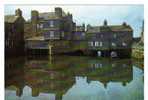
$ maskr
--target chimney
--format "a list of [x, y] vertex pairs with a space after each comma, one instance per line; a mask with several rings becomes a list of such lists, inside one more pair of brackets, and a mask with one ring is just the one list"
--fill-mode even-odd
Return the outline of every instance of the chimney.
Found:
[[58, 17], [62, 17], [62, 9], [63, 8], [57, 7], [55, 9], [55, 15]]
[[91, 26], [89, 23], [87, 26], [87, 30], [88, 30], [92, 27]]
[[31, 21], [36, 22], [37, 22], [39, 15], [38, 11], [34, 10], [32, 10], [31, 13]]
[[125, 22], [124, 21], [122, 25], [124, 26], [127, 26], [127, 23]]
[[82, 23], [83, 31], [85, 31], [85, 24], [83, 22], [83, 25]]
[[105, 18], [104, 22], [104, 26], [107, 26], [107, 20]]
[[19, 8], [15, 10], [15, 16], [17, 16], [21, 17], [22, 16], [22, 12]]

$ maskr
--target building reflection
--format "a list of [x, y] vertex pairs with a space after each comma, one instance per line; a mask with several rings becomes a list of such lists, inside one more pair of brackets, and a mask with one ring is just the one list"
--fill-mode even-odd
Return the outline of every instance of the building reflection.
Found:
[[[15, 90], [16, 92], [16, 96], [22, 97], [24, 90], [25, 89], [23, 88], [27, 86], [31, 88], [31, 96], [34, 97], [38, 97], [41, 93], [50, 94], [50, 93], [55, 94], [55, 100], [62, 100], [63, 95], [65, 95], [74, 84], [81, 84], [82, 79], [84, 83], [91, 83], [91, 81], [99, 81], [102, 86], [102, 87], [106, 88], [110, 82], [121, 83], [122, 86], [126, 86], [133, 78], [132, 61], [129, 59], [119, 59], [114, 60], [108, 59], [101, 59], [86, 57], [75, 57], [65, 56], [57, 57], [58, 56], [50, 58], [41, 57], [37, 59], [32, 57], [28, 59], [24, 58], [10, 59], [6, 59], [5, 66], [5, 85], [6, 89]], [[84, 77], [79, 80], [79, 76]], [[12, 86], [14, 87], [16, 88], [12, 88]]]

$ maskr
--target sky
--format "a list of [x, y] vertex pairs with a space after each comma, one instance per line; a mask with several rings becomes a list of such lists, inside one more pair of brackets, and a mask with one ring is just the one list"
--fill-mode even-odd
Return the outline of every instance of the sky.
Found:
[[144, 19], [144, 6], [142, 5], [5, 5], [5, 15], [15, 14], [15, 9], [19, 8], [22, 10], [24, 18], [27, 20], [30, 19], [31, 11], [32, 10], [37, 10], [40, 12], [49, 12], [54, 11], [54, 8], [57, 7], [62, 7], [62, 8], [66, 13], [68, 12], [72, 13], [74, 21], [75, 23], [76, 21], [77, 25], [80, 25], [84, 23], [87, 25], [88, 24], [96, 26], [99, 25], [103, 25], [103, 21], [106, 19], [108, 21], [108, 25], [119, 25], [125, 22], [131, 26], [133, 28], [134, 32], [133, 36], [135, 37], [139, 37], [142, 29], [142, 22]]

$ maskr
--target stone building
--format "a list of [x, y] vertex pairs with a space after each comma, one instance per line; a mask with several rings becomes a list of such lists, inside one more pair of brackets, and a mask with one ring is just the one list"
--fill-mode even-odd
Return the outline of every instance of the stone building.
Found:
[[6, 15], [5, 18], [5, 55], [12, 56], [10, 55], [15, 55], [22, 54], [24, 50], [24, 23], [25, 21], [22, 15], [22, 11], [19, 9], [18, 8], [15, 12], [15, 15]]
[[[121, 56], [121, 54], [124, 56], [130, 56], [131, 52], [131, 47], [133, 35], [133, 31], [131, 27], [124, 22], [123, 24], [119, 25], [108, 25], [107, 20], [104, 21], [103, 25], [99, 26], [94, 26], [88, 25], [85, 28], [85, 24], [78, 26], [76, 22], [74, 24], [72, 14], [68, 13], [65, 13], [60, 7], [56, 7], [53, 12], [48, 12], [40, 13], [34, 9], [31, 13], [31, 18], [30, 22], [31, 24], [32, 32], [38, 34], [39, 36], [26, 39], [26, 47], [32, 50], [33, 49], [37, 50], [38, 47], [40, 52], [44, 50], [53, 54], [54, 54], [78, 51], [82, 52], [83, 54], [87, 54], [90, 52], [95, 52], [92, 54], [98, 54], [101, 56]], [[29, 23], [28, 26], [30, 25]]]
[[[61, 7], [56, 7], [54, 10], [54, 12], [45, 12], [41, 13], [35, 10], [32, 10], [31, 13], [31, 17], [30, 24], [28, 24], [28, 27], [31, 23], [32, 33], [36, 33], [37, 34], [30, 38], [27, 38], [26, 41], [26, 47], [28, 47], [29, 52], [33, 50], [35, 52], [35, 54], [39, 54], [37, 53], [43, 51], [50, 53], [55, 54], [66, 52], [67, 52], [70, 50], [71, 46], [71, 41], [73, 37], [73, 33], [75, 29], [75, 24], [73, 21], [73, 19], [72, 14], [64, 12]], [[39, 50], [37, 50], [38, 47]], [[37, 35], [38, 33], [38, 37]]]
[[[95, 50], [97, 50], [98, 54], [101, 55], [107, 56], [111, 56], [112, 54], [116, 56], [120, 56], [121, 53], [124, 56], [129, 56], [129, 55], [131, 52], [132, 39], [133, 35], [133, 31], [131, 27], [124, 22], [122, 25], [108, 25], [106, 20], [105, 20], [103, 25], [101, 26], [95, 26], [87, 25], [86, 37], [88, 41], [88, 49]], [[123, 51], [125, 52], [122, 52]]]
[[85, 40], [85, 24], [78, 26], [77, 25], [73, 34], [73, 40]]
[[34, 10], [32, 10], [31, 15], [31, 20], [32, 28], [33, 32], [39, 32], [40, 34], [44, 36], [45, 40], [54, 40], [65, 39], [69, 39], [67, 40], [71, 39], [71, 34], [73, 30], [74, 26], [74, 25], [72, 16], [73, 15], [68, 12], [69, 13], [65, 13], [62, 9], [63, 8], [56, 7], [54, 12], [47, 12], [39, 13], [38, 11]]

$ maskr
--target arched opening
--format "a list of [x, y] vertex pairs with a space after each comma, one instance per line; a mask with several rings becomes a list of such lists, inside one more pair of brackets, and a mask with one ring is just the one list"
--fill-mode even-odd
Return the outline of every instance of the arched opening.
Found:
[[101, 51], [97, 51], [97, 56], [100, 57], [102, 56]]
[[116, 51], [111, 51], [110, 56], [113, 58], [118, 56]]

